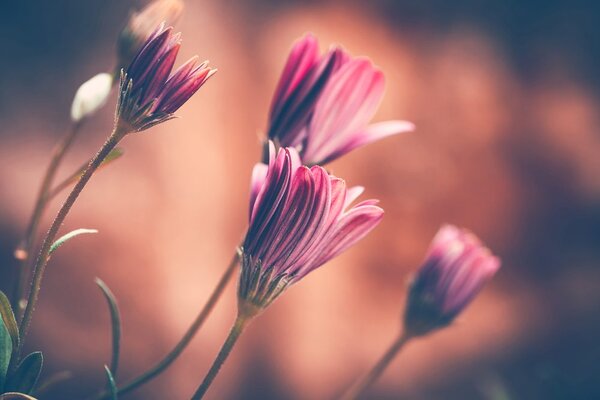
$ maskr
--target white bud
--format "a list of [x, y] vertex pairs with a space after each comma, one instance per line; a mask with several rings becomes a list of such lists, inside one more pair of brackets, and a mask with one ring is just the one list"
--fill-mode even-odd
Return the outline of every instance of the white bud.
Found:
[[73, 101], [71, 109], [71, 118], [74, 122], [78, 122], [83, 118], [92, 114], [104, 105], [107, 100], [111, 90], [113, 79], [111, 74], [105, 73], [100, 73], [85, 82], [78, 88]]

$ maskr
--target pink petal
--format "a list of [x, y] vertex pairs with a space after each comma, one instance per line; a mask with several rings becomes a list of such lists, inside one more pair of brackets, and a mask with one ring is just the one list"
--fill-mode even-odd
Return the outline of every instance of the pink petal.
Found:
[[262, 240], [263, 244], [256, 255], [267, 265], [275, 266], [275, 273], [283, 272], [285, 267], [285, 260], [297, 249], [296, 245], [303, 240], [307, 225], [310, 220], [315, 194], [315, 184], [311, 171], [304, 166], [296, 170], [292, 179], [289, 192], [274, 218], [269, 224], [270, 229], [266, 233]]
[[168, 78], [174, 65], [180, 46], [181, 45], [175, 45], [169, 49], [152, 72], [148, 76], [148, 84], [144, 91], [143, 95], [144, 99], [143, 103], [156, 97], [160, 93]]
[[343, 57], [341, 49], [334, 48], [320, 59], [303, 78], [289, 95], [283, 102], [276, 112], [271, 116], [268, 136], [271, 138], [277, 138], [282, 146], [291, 147], [301, 144], [304, 140], [306, 131], [306, 127], [311, 117], [316, 104], [325, 86], [334, 72], [339, 68], [340, 64], [339, 60]]
[[305, 274], [309, 272], [337, 256], [355, 244], [367, 235], [373, 229], [377, 226], [383, 217], [383, 210], [376, 206], [363, 206], [365, 207], [354, 208], [343, 215], [336, 225], [335, 229], [331, 235], [327, 238], [327, 247], [321, 252], [319, 257], [310, 265], [308, 269], [303, 271]]
[[313, 206], [313, 211], [310, 216], [303, 239], [296, 243], [296, 252], [286, 260], [285, 268], [289, 270], [290, 274], [296, 274], [301, 267], [305, 264], [307, 259], [314, 258], [312, 250], [319, 241], [323, 239], [323, 233], [327, 228], [326, 223], [330, 211], [329, 208], [331, 204], [331, 182], [328, 173], [321, 167], [316, 166], [311, 168], [311, 172], [315, 183], [315, 200]]
[[318, 41], [312, 34], [308, 33], [294, 44], [290, 53], [278, 84], [275, 93], [271, 107], [270, 118], [272, 119], [274, 115], [279, 114], [282, 106], [291, 93], [298, 85], [301, 80], [305, 78], [312, 68], [318, 61], [320, 57], [319, 50]]
[[398, 120], [392, 120], [369, 125], [363, 130], [348, 135], [346, 143], [339, 146], [336, 150], [332, 152], [321, 162], [326, 163], [331, 161], [355, 149], [387, 137], [398, 134], [412, 131], [416, 128], [411, 122]]
[[255, 202], [259, 192], [263, 186], [267, 175], [268, 167], [265, 163], [257, 163], [254, 167], [252, 173], [251, 179], [250, 194], [250, 203], [249, 216], [251, 216], [253, 211]]
[[364, 192], [365, 188], [362, 186], [355, 186], [348, 189], [346, 194], [346, 198], [344, 204], [343, 209], [346, 209], [351, 204]]
[[264, 185], [259, 192], [254, 202], [254, 206], [250, 220], [250, 229], [246, 236], [253, 239], [253, 243], [259, 242], [260, 236], [266, 228], [266, 225], [273, 216], [277, 207], [285, 197], [289, 188], [291, 177], [293, 172], [291, 168], [291, 161], [288, 150], [281, 148], [276, 156], [270, 163]]
[[304, 159], [316, 163], [326, 158], [348, 142], [348, 135], [364, 129], [372, 118], [382, 98], [385, 84], [383, 75], [368, 59], [357, 58], [346, 63], [332, 76], [324, 90], [316, 106], [309, 128], [306, 146], [304, 150]]

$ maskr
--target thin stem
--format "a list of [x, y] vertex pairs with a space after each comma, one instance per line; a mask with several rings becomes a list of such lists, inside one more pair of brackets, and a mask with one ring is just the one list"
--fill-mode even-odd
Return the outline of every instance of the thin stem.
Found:
[[377, 380], [403, 347], [412, 337], [410, 334], [402, 333], [373, 367], [370, 371], [354, 384], [339, 400], [351, 400], [356, 399], [370, 386]]
[[[188, 345], [195, 336], [213, 309], [234, 273], [239, 260], [239, 256], [236, 252], [229, 265], [220, 279], [208, 300], [192, 324], [181, 339], [169, 353], [152, 368], [126, 383], [118, 389], [118, 394], [122, 395], [135, 389], [151, 380], [160, 374], [170, 366], [178, 357]], [[92, 399], [99, 400], [107, 398], [111, 393], [105, 390]]]
[[50, 248], [56, 237], [61, 226], [73, 205], [93, 174], [105, 158], [124, 136], [127, 133], [117, 125], [107, 140], [98, 152], [90, 162], [86, 170], [74, 187], [58, 212], [44, 239], [41, 249], [33, 269], [33, 278], [29, 295], [23, 318], [19, 327], [20, 339], [20, 343], [22, 344], [26, 336], [37, 301], [44, 272], [49, 259], [49, 254]]
[[54, 148], [52, 154], [51, 160], [47, 168], [38, 192], [33, 212], [29, 221], [22, 243], [15, 251], [15, 257], [20, 260], [13, 296], [13, 308], [17, 314], [17, 321], [21, 318], [24, 308], [20, 306], [22, 296], [27, 279], [27, 273], [35, 240], [35, 236], [48, 201], [48, 193], [57, 171], [64, 157], [80, 130], [83, 122], [73, 122], [68, 132]]
[[239, 312], [237, 317], [226, 340], [201, 384], [192, 397], [191, 400], [201, 400], [206, 393], [234, 346], [237, 340], [242, 333], [245, 327], [252, 317]]

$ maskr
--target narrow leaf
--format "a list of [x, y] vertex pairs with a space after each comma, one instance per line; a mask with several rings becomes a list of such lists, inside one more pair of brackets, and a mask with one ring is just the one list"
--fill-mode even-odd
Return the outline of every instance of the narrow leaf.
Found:
[[4, 392], [4, 386], [8, 369], [10, 362], [13, 349], [13, 342], [9, 332], [2, 318], [0, 318], [0, 393]]
[[11, 336], [13, 348], [17, 348], [19, 343], [19, 332], [18, 327], [10, 302], [4, 293], [0, 290], [0, 315], [4, 323], [6, 328]]
[[[51, 190], [47, 196], [47, 199], [53, 199], [56, 195], [69, 186], [75, 183], [83, 174], [88, 166], [89, 162], [86, 162], [77, 170], [71, 175]], [[114, 161], [120, 158], [124, 153], [123, 149], [119, 148], [116, 148], [111, 151], [98, 168], [98, 169], [103, 168]]]
[[28, 394], [32, 393], [39, 378], [42, 369], [43, 361], [43, 356], [41, 352], [35, 352], [30, 354], [22, 360], [18, 367], [14, 376], [10, 380], [8, 387], [9, 390]]
[[88, 229], [80, 228], [82, 229], [77, 229], [66, 234], [61, 237], [53, 243], [50, 249], [49, 254], [50, 255], [66, 242], [71, 239], [77, 236], [84, 234], [88, 234], [97, 233], [98, 231], [94, 229]]
[[110, 370], [108, 366], [104, 365], [105, 372], [106, 372], [109, 390], [111, 396], [111, 400], [118, 400], [117, 394], [118, 390], [113, 375]]
[[119, 362], [121, 329], [121, 319], [116, 299], [113, 293], [101, 279], [97, 278], [96, 277], [95, 282], [101, 290], [107, 302], [109, 309], [111, 320], [112, 342], [112, 354], [110, 366], [110, 370], [116, 377]]
[[5, 393], [1, 395], [0, 396], [0, 400], [37, 400], [37, 399], [31, 396], [21, 393], [11, 392], [9, 393]]

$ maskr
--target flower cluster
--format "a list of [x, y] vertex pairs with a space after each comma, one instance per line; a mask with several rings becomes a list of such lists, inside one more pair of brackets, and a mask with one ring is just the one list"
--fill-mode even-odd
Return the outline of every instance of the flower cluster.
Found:
[[[250, 188], [248, 229], [235, 258], [194, 322], [174, 349], [154, 367], [122, 385], [115, 380], [119, 360], [120, 340], [120, 316], [114, 295], [102, 281], [97, 282], [108, 303], [111, 316], [113, 349], [110, 367], [105, 367], [109, 384], [94, 399], [114, 398], [138, 387], [164, 371], [181, 353], [200, 328], [240, 263], [238, 287], [238, 314], [228, 338], [192, 399], [197, 400], [203, 397], [247, 323], [271, 304], [289, 287], [360, 241], [382, 221], [384, 212], [373, 199], [356, 202], [365, 189], [361, 186], [347, 187], [346, 182], [327, 171], [323, 166], [354, 149], [388, 136], [413, 130], [412, 123], [399, 120], [370, 123], [383, 97], [385, 83], [383, 73], [365, 57], [353, 57], [341, 48], [335, 46], [321, 55], [316, 38], [309, 33], [294, 44], [273, 97], [263, 159], [253, 169]], [[59, 237], [58, 233], [72, 207], [94, 173], [120, 153], [116, 146], [129, 133], [142, 131], [170, 119], [216, 71], [194, 57], [173, 72], [180, 45], [180, 36], [162, 22], [163, 18], [176, 19], [183, 8], [181, 0], [158, 0], [130, 19], [119, 41], [120, 82], [114, 131], [86, 165], [61, 184], [53, 186], [55, 172], [84, 119], [100, 108], [110, 96], [114, 75], [102, 72], [80, 86], [72, 105], [71, 118], [74, 128], [57, 149], [43, 181], [21, 253], [23, 265], [16, 280], [15, 295], [10, 300], [0, 291], [0, 394], [0, 398], [31, 398], [42, 366], [42, 353], [35, 352], [21, 360], [23, 344], [37, 302], [43, 275], [52, 253], [68, 240], [96, 230], [78, 229]], [[435, 237], [425, 260], [410, 288], [404, 316], [405, 333], [353, 393], [357, 394], [375, 379], [407, 340], [448, 325], [472, 300], [499, 268], [500, 262], [469, 232], [450, 226], [443, 226]], [[71, 186], [71, 190], [46, 233], [34, 263], [27, 262], [35, 248], [37, 229], [47, 203], [61, 189]], [[33, 279], [28, 295], [22, 296], [28, 273]]]

